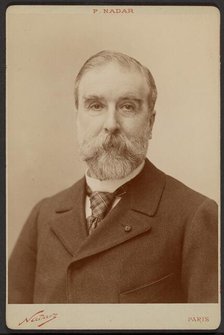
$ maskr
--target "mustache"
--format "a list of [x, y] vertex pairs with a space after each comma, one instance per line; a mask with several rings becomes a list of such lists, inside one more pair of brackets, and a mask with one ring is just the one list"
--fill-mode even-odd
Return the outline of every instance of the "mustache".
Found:
[[112, 155], [114, 157], [126, 158], [131, 161], [136, 160], [136, 157], [144, 155], [147, 150], [148, 142], [143, 134], [140, 134], [143, 136], [137, 136], [129, 138], [124, 134], [120, 132], [112, 133], [102, 133], [97, 136], [89, 136], [85, 138], [81, 146], [80, 150], [81, 156], [83, 159], [88, 161], [92, 159], [98, 159]]
[[91, 133], [87, 130], [82, 138], [82, 142], [79, 143], [79, 149], [81, 157], [88, 165], [93, 175], [99, 179], [105, 180], [108, 179], [118, 179], [127, 175], [141, 163], [145, 158], [148, 147], [148, 128], [146, 127], [142, 131], [134, 134], [127, 134], [118, 128], [116, 131], [110, 132], [102, 131], [98, 133]]
[[113, 148], [116, 149], [124, 149], [128, 140], [126, 136], [122, 134], [107, 134], [101, 138], [101, 146], [104, 150], [108, 150]]
[[83, 142], [84, 146], [87, 150], [88, 152], [91, 156], [97, 154], [105, 153], [109, 152], [116, 151], [116, 153], [121, 155], [128, 151], [132, 148], [133, 144], [131, 140], [128, 139], [128, 137], [121, 133], [113, 133], [105, 134], [107, 133], [103, 133], [95, 137], [90, 137]]

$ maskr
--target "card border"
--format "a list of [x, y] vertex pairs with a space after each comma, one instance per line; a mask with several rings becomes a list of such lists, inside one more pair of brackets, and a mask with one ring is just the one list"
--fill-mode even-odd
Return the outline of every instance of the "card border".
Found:
[[[224, 27], [223, 23], [224, 7], [224, 0], [189, 0], [191, 1], [181, 0], [172, 1], [166, 0], [157, 0], [145, 1], [125, 0], [121, 1], [109, 0], [105, 1], [99, 0], [95, 1], [55, 0], [39, 1], [41, 0], [29, 0], [19, 1], [1, 0], [0, 7], [0, 98], [0, 128], [1, 132], [0, 139], [0, 187], [1, 191], [0, 200], [0, 228], [1, 232], [0, 243], [0, 328], [0, 334], [19, 334], [24, 333], [28, 334], [37, 333], [46, 333], [46, 330], [10, 330], [6, 325], [6, 238], [6, 148], [6, 60], [6, 11], [9, 6], [16, 5], [57, 5], [61, 6], [72, 5], [91, 5], [98, 6], [102, 5], [131, 6], [204, 6], [213, 6], [218, 8], [220, 12], [220, 50], [221, 70], [220, 75], [221, 87], [221, 124], [220, 140], [221, 150], [221, 161], [220, 172], [223, 165], [224, 156], [222, 151], [223, 135], [222, 137], [223, 124], [222, 115], [224, 91], [224, 68], [222, 64], [222, 60], [224, 51]], [[117, 332], [122, 333], [149, 333], [158, 334], [173, 333], [175, 334], [180, 332], [185, 334], [189, 333], [220, 334], [224, 333], [224, 324], [223, 317], [221, 317], [221, 323], [217, 330], [213, 331], [199, 330], [186, 331], [182, 330], [142, 330], [105, 330], [101, 329], [97, 330], [57, 330], [57, 333], [113, 333]], [[224, 253], [224, 230], [222, 226], [223, 208], [221, 201], [221, 277], [221, 293], [224, 289], [224, 267], [223, 263]], [[224, 303], [223, 294], [221, 294], [221, 315], [224, 314]], [[222, 172], [221, 175], [221, 199], [222, 200], [223, 183]], [[55, 333], [55, 330], [48, 330], [47, 333]]]

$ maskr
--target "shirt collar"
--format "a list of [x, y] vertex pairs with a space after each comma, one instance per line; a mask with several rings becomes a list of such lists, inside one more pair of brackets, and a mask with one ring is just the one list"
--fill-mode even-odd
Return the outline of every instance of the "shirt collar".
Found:
[[104, 180], [102, 181], [88, 176], [87, 172], [86, 170], [85, 176], [87, 184], [91, 189], [94, 193], [94, 191], [103, 192], [108, 192], [113, 193], [115, 190], [135, 177], [141, 172], [144, 166], [145, 162], [144, 160], [142, 163], [127, 176], [125, 178], [114, 180]]

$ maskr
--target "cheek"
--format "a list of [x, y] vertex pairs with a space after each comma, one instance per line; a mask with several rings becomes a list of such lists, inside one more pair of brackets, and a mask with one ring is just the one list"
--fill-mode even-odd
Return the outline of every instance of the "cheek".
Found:
[[138, 137], [146, 134], [147, 135], [150, 131], [149, 123], [148, 119], [143, 119], [133, 118], [135, 119], [126, 120], [123, 122], [122, 123], [122, 128], [125, 133], [130, 136], [136, 136]]
[[87, 113], [82, 112], [78, 112], [77, 117], [77, 121], [76, 119], [77, 124], [77, 128], [78, 136], [81, 137], [85, 137], [86, 134], [91, 135], [93, 135], [98, 134], [101, 128], [101, 122], [100, 118], [94, 117], [89, 116]]
[[78, 114], [76, 122], [77, 124], [77, 128], [79, 133], [81, 132], [83, 133], [86, 128], [86, 123], [84, 117], [79, 114]]

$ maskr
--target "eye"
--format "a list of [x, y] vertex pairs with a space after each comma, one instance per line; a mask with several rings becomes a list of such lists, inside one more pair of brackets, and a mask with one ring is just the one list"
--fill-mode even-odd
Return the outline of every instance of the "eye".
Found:
[[103, 108], [103, 104], [99, 103], [100, 102], [97, 102], [90, 104], [89, 109], [93, 110], [94, 111], [101, 111]]
[[130, 103], [126, 103], [124, 104], [120, 107], [122, 111], [126, 112], [130, 112], [131, 113], [136, 111], [136, 109], [135, 105], [134, 105]]

